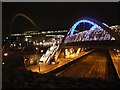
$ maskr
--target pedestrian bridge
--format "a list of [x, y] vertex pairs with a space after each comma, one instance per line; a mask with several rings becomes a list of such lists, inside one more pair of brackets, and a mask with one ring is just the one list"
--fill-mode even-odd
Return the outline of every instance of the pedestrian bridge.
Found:
[[56, 58], [57, 58], [62, 50], [68, 48], [79, 48], [83, 47], [98, 48], [107, 48], [111, 49], [118, 48], [120, 49], [120, 27], [118, 31], [119, 32], [114, 31], [114, 29], [111, 29], [107, 24], [103, 23], [91, 18], [87, 17], [83, 17], [79, 19], [78, 19], [70, 28], [67, 32], [64, 38], [63, 39], [61, 44], [57, 52], [56, 53]]

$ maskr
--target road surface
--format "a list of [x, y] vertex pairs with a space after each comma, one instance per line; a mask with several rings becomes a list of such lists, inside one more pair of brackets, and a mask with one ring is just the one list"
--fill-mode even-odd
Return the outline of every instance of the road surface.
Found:
[[107, 77], [107, 60], [106, 56], [105, 51], [100, 52], [96, 51], [92, 53], [85, 57], [81, 59], [80, 60], [80, 61], [74, 64], [67, 68], [66, 68], [63, 70], [57, 73], [56, 72], [56, 76], [69, 77], [73, 77], [78, 78], [76, 77], [89, 78], [97, 78], [106, 79]]

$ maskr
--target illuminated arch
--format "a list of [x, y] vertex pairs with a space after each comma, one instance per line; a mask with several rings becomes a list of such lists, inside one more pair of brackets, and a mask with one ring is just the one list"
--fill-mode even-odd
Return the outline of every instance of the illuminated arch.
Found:
[[72, 25], [72, 26], [69, 30], [66, 36], [65, 37], [68, 35], [73, 35], [74, 32], [76, 27], [81, 23], [88, 23], [92, 25], [94, 25], [89, 29], [91, 30], [95, 28], [101, 28], [106, 31], [113, 37], [115, 37], [116, 40], [120, 40], [120, 36], [114, 32], [109, 28], [109, 26], [104, 23], [102, 23], [94, 19], [87, 17], [83, 17], [79, 19]]
[[[66, 38], [69, 34], [72, 35], [74, 31], [78, 24], [83, 23], [81, 22], [86, 22], [92, 24], [93, 26], [91, 29], [97, 27], [97, 28], [101, 28], [107, 32], [113, 37], [114, 37], [116, 41], [120, 42], [120, 36], [114, 32], [109, 28], [109, 26], [104, 23], [102, 23], [94, 19], [87, 17], [83, 17], [79, 19], [78, 19], [67, 32], [62, 41], [59, 47], [57, 52], [56, 53], [55, 58], [56, 56], [56, 61], [61, 51], [65, 44], [66, 43], [64, 43]], [[95, 25], [96, 26], [94, 26], [94, 25]]]
[[97, 25], [97, 24], [86, 19], [82, 19], [84, 20], [80, 20], [75, 23], [72, 27], [70, 31], [71, 31], [70, 34], [71, 35], [73, 35], [74, 32], [76, 27], [81, 23], [88, 23], [94, 26], [89, 30], [91, 30], [95, 28], [101, 28], [101, 27]]
[[39, 29], [39, 28], [31, 18], [30, 18], [26, 15], [22, 13], [17, 13], [19, 14], [16, 14], [13, 18], [11, 22], [10, 28], [11, 30], [11, 28], [13, 24], [13, 23], [17, 17], [21, 16], [25, 18], [29, 21], [38, 29]]

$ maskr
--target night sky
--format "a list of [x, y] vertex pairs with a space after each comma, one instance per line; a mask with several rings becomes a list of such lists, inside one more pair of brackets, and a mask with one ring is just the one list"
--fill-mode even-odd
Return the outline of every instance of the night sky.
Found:
[[23, 13], [30, 18], [39, 26], [39, 30], [52, 30], [69, 29], [74, 22], [78, 19], [85, 16], [85, 17], [89, 17], [100, 21], [105, 23], [111, 26], [112, 25], [120, 24], [119, 23], [120, 16], [119, 11], [120, 11], [119, 7], [119, 3], [112, 3], [108, 2], [98, 3], [88, 3], [74, 2], [76, 3], [70, 2], [63, 3], [57, 2], [58, 3], [46, 2], [45, 3], [39, 2], [3, 2], [2, 5], [2, 34], [5, 35], [9, 34], [10, 32], [13, 33], [21, 33], [28, 30], [32, 29], [36, 29], [26, 18], [22, 17], [17, 17], [11, 27], [13, 29], [10, 29], [11, 22], [13, 17], [18, 13]]

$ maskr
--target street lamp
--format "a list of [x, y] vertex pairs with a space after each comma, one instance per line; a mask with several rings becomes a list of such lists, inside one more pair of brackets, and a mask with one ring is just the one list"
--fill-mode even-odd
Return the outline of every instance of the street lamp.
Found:
[[38, 64], [38, 69], [40, 74], [40, 61]]

